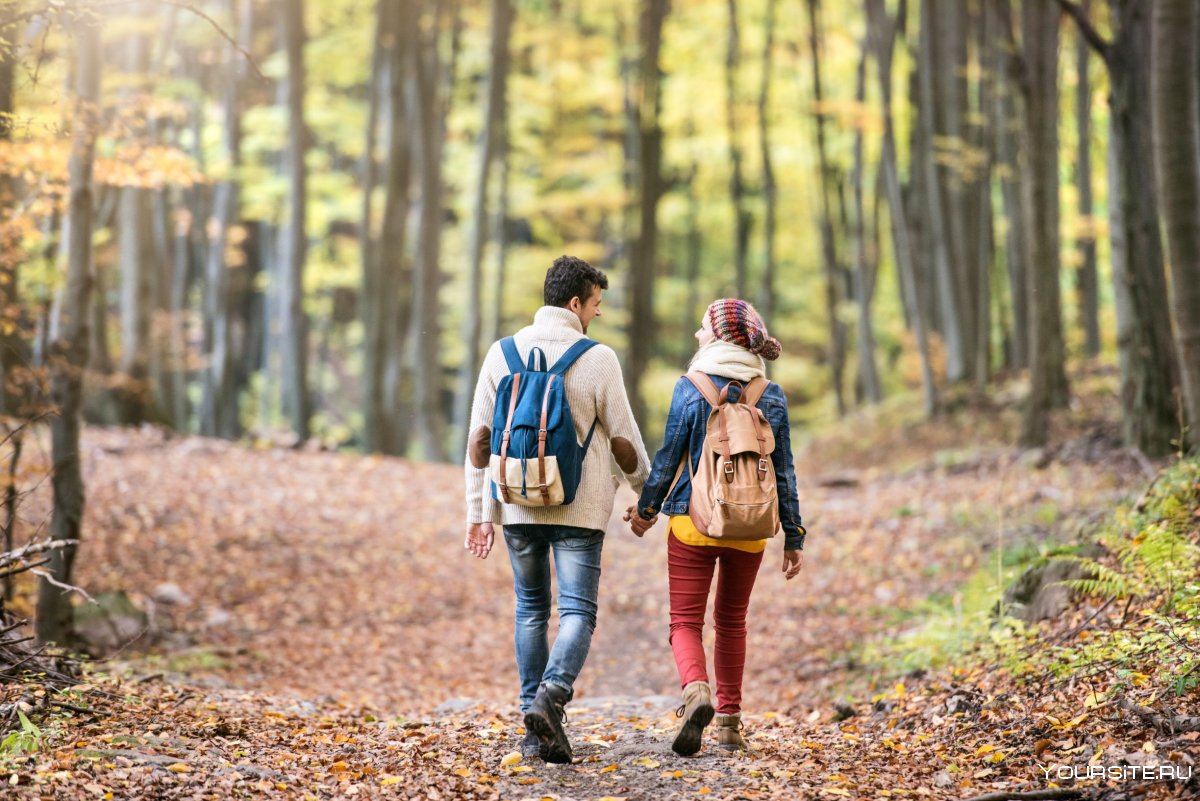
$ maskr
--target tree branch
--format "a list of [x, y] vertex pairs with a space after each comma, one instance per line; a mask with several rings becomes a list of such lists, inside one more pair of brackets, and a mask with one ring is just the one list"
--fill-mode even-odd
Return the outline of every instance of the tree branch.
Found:
[[1059, 4], [1063, 11], [1074, 19], [1083, 37], [1096, 53], [1108, 64], [1110, 61], [1110, 57], [1112, 44], [1103, 38], [1091, 23], [1081, 6], [1071, 0], [1058, 0]]
[[262, 81], [267, 82], [267, 78], [262, 72], [249, 52], [239, 45], [235, 39], [229, 34], [210, 16], [198, 8], [180, 0], [157, 0], [163, 3], [192, 13], [208, 22], [216, 32], [240, 53]]

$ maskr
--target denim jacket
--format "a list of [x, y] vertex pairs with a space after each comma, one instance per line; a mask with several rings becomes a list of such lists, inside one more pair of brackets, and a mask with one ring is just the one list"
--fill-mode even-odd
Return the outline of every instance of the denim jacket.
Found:
[[[638, 502], [641, 517], [649, 518], [661, 511], [668, 515], [688, 515], [691, 489], [689, 470], [685, 467], [676, 486], [670, 489], [686, 447], [694, 470], [698, 468], [708, 420], [712, 407], [687, 377], [681, 377], [675, 386], [665, 428], [663, 445], [656, 454]], [[800, 514], [793, 458], [791, 450], [787, 400], [781, 388], [772, 382], [757, 403], [772, 428], [776, 445], [771, 457], [776, 474], [781, 523], [785, 536], [785, 550], [803, 549], [805, 535]], [[723, 389], [730, 379], [714, 375], [709, 375], [719, 390]], [[738, 392], [735, 388], [730, 394], [730, 400], [736, 400]]]

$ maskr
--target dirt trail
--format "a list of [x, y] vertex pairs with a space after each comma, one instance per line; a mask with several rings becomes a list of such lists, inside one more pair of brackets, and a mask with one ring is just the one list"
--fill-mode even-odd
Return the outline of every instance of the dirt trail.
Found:
[[[122, 586], [143, 602], [173, 583], [187, 600], [155, 605], [161, 656], [126, 661], [131, 677], [165, 673], [164, 703], [183, 694], [171, 714], [185, 717], [202, 746], [176, 744], [179, 755], [212, 782], [313, 795], [540, 798], [803, 797], [806, 789], [843, 781], [870, 787], [877, 768], [851, 751], [818, 753], [816, 740], [834, 732], [829, 706], [857, 678], [846, 662], [854, 645], [897, 630], [896, 614], [935, 592], [951, 592], [995, 548], [1072, 526], [1129, 493], [1129, 465], [1083, 460], [1035, 471], [1009, 451], [979, 449], [946, 465], [930, 459], [898, 474], [867, 468], [828, 488], [817, 484], [822, 465], [800, 463], [802, 508], [810, 531], [805, 572], [788, 585], [779, 573], [780, 542], [772, 542], [752, 601], [745, 706], [751, 751], [741, 757], [720, 752], [709, 743], [696, 758], [681, 759], [670, 752], [678, 684], [668, 645], [664, 523], [638, 541], [614, 515], [605, 549], [597, 634], [569, 714], [578, 763], [565, 767], [526, 762], [501, 768], [501, 758], [515, 749], [519, 721], [512, 647], [512, 581], [502, 545], [483, 563], [463, 551], [458, 469], [347, 455], [251, 450], [200, 439], [164, 440], [154, 432], [90, 431], [85, 440], [89, 532], [79, 578], [91, 590]], [[343, 758], [302, 753], [309, 735], [331, 737]], [[260, 716], [255, 747], [236, 747], [251, 717]], [[431, 488], [418, 507], [400, 495], [417, 485]], [[213, 737], [212, 720], [242, 721]], [[143, 739], [139, 748], [153, 756], [165, 750]], [[626, 488], [618, 498], [618, 510], [633, 498]], [[167, 768], [148, 766], [159, 779]]]

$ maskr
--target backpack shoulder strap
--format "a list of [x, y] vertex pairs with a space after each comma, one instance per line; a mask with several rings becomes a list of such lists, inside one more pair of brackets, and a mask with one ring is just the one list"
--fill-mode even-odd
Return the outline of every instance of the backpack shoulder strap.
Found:
[[719, 394], [715, 384], [708, 375], [701, 372], [690, 372], [684, 375], [705, 398], [711, 406], [716, 407], [720, 404]]
[[564, 377], [567, 371], [586, 351], [599, 344], [597, 341], [591, 340], [586, 338], [582, 338], [573, 344], [555, 363], [548, 372]]
[[769, 381], [760, 376], [753, 379], [745, 385], [740, 401], [755, 407], [770, 385]]
[[519, 373], [525, 370], [526, 368], [516, 347], [514, 338], [511, 336], [500, 339], [501, 348], [506, 360], [508, 367], [510, 373]]

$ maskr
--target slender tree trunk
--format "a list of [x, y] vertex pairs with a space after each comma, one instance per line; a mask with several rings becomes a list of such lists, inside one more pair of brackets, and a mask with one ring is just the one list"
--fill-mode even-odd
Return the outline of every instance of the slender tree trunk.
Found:
[[[920, 360], [925, 414], [931, 416], [936, 412], [938, 403], [930, 355], [924, 312], [917, 286], [908, 216], [900, 178], [894, 126], [892, 95], [892, 69], [897, 23], [888, 15], [884, 0], [867, 0], [869, 35], [875, 57], [882, 106], [883, 132], [881, 163], [888, 202], [893, 246], [903, 297], [907, 303], [906, 316], [912, 327]], [[906, 3], [902, 0], [896, 19], [904, 20], [906, 12]]]
[[362, 269], [362, 287], [360, 305], [364, 335], [363, 356], [363, 437], [365, 450], [372, 452], [384, 451], [382, 430], [385, 413], [384, 397], [387, 331], [388, 322], [384, 312], [387, 303], [382, 293], [384, 262], [376, 237], [373, 210], [373, 197], [378, 178], [376, 147], [382, 95], [390, 81], [385, 71], [390, 65], [387, 58], [388, 48], [398, 46], [391, 40], [393, 29], [390, 19], [395, 12], [395, 2], [376, 0], [376, 17], [371, 66], [367, 91], [368, 117], [364, 150], [360, 163], [363, 190], [359, 240]]
[[1026, 155], [1023, 199], [1029, 234], [1027, 301], [1030, 309], [1030, 358], [1031, 388], [1022, 433], [1022, 443], [1027, 446], [1044, 445], [1049, 437], [1049, 410], [1066, 405], [1068, 397], [1061, 315], [1059, 235], [1058, 122], [1057, 60], [1058, 51], [1059, 10], [1051, 3], [1023, 3], [1021, 10], [1026, 87], [1025, 148]]
[[[857, 321], [858, 380], [864, 400], [874, 405], [882, 401], [883, 393], [875, 358], [875, 342], [871, 310], [878, 264], [874, 248], [868, 245], [866, 230], [867, 225], [864, 200], [864, 130], [859, 126], [854, 135], [852, 183], [853, 199], [854, 293], [858, 308]], [[863, 39], [863, 50], [856, 75], [855, 101], [865, 105], [867, 63], [870, 49], [868, 39]]]
[[[1100, 351], [1098, 276], [1095, 228], [1092, 223], [1093, 205], [1090, 156], [1091, 122], [1091, 87], [1089, 77], [1089, 46], [1080, 34], [1076, 47], [1076, 83], [1075, 104], [1077, 137], [1076, 182], [1079, 201], [1079, 214], [1085, 225], [1076, 243], [1080, 262], [1075, 271], [1079, 319], [1084, 333], [1084, 353], [1091, 358], [1098, 356]], [[1089, 0], [1083, 0], [1081, 7], [1087, 13]]]
[[824, 101], [821, 73], [821, 51], [820, 6], [819, 0], [807, 0], [810, 26], [810, 49], [813, 77], [813, 95], [815, 108], [817, 147], [820, 178], [822, 258], [825, 276], [825, 290], [830, 340], [830, 365], [838, 417], [844, 416], [847, 410], [844, 385], [847, 334], [845, 325], [837, 315], [843, 298], [840, 289], [840, 273], [833, 226], [833, 206], [830, 195], [837, 182], [828, 155], [826, 142]]
[[[992, 100], [996, 77], [985, 72], [979, 77], [976, 114], [981, 123], [973, 137], [973, 145], [979, 152], [981, 161], [970, 185], [973, 197], [972, 220], [975, 229], [968, 239], [973, 245], [974, 251], [968, 272], [967, 287], [973, 302], [963, 323], [972, 330], [973, 355], [972, 369], [976, 391], [982, 395], [985, 391], [991, 372], [992, 311], [991, 306], [991, 280], [994, 262], [994, 241], [992, 195], [992, 168], [994, 157], [995, 106]], [[974, 16], [978, 64], [984, 65], [993, 63], [996, 38], [991, 15], [986, 8]]]
[[776, 13], [776, 0], [767, 0], [759, 102], [759, 135], [763, 182], [764, 214], [764, 267], [758, 299], [758, 309], [769, 327], [773, 322], [774, 316], [776, 260], [777, 188], [772, 159], [770, 133], [770, 95], [773, 67], [774, 32]]
[[[214, 222], [206, 266], [206, 350], [210, 359], [205, 375], [201, 431], [211, 436], [235, 438], [241, 434], [238, 411], [238, 398], [233, 347], [233, 323], [239, 302], [232, 273], [245, 265], [230, 261], [231, 240], [230, 231], [239, 222], [240, 192], [237, 171], [241, 163], [241, 121], [240, 98], [244, 75], [243, 57], [231, 42], [225, 46], [226, 89], [224, 104], [223, 135], [230, 174], [217, 185], [214, 202]], [[231, 16], [239, 24], [238, 39], [244, 47], [249, 41], [249, 32], [245, 29], [251, 15], [239, 13], [239, 5], [249, 5], [248, 0], [229, 0]]]
[[1171, 291], [1175, 337], [1181, 369], [1182, 400], [1188, 443], [1193, 451], [1200, 451], [1200, 102], [1200, 10], [1194, 0], [1156, 0], [1152, 18], [1153, 41], [1151, 92], [1155, 126], [1155, 147], [1159, 194], [1165, 222], [1171, 274]]
[[440, 312], [438, 304], [442, 210], [441, 146], [442, 80], [441, 70], [445, 68], [438, 55], [439, 24], [435, 21], [414, 50], [413, 90], [417, 111], [416, 129], [421, 201], [417, 248], [417, 268], [415, 272], [413, 313], [415, 414], [414, 425], [423, 459], [433, 461], [446, 461], [440, 351]]
[[49, 578], [40, 579], [37, 609], [37, 638], [43, 642], [65, 643], [72, 632], [72, 609], [67, 592], [55, 584], [70, 583], [75, 554], [82, 532], [84, 493], [80, 454], [80, 414], [83, 386], [83, 369], [87, 362], [89, 341], [87, 328], [90, 302], [94, 194], [92, 177], [96, 136], [99, 124], [100, 82], [101, 63], [98, 21], [83, 13], [75, 22], [76, 50], [72, 148], [69, 167], [68, 262], [64, 296], [57, 336], [50, 349], [51, 398], [60, 413], [51, 420], [53, 509], [51, 529], [53, 539], [73, 541], [71, 545], [51, 552], [46, 567]]
[[[961, 155], [970, 144], [970, 137], [963, 127], [968, 113], [966, 77], [968, 60], [968, 9], [966, 0], [925, 0], [922, 6], [928, 6], [931, 37], [928, 41], [922, 36], [921, 47], [928, 48], [930, 91], [928, 110], [934, 136], [927, 141], [929, 161], [936, 177], [945, 241], [947, 274], [939, 277], [938, 291], [945, 294], [942, 304], [944, 329], [947, 333], [947, 377], [951, 382], [967, 379], [975, 350], [975, 327], [970, 323], [976, 319], [976, 256], [972, 226], [976, 197], [966, 174], [969, 169]], [[957, 163], [939, 165], [942, 155], [951, 156]], [[950, 347], [957, 340], [958, 348]]]
[[752, 218], [746, 203], [746, 189], [743, 174], [743, 153], [738, 141], [737, 98], [737, 76], [740, 59], [740, 45], [737, 0], [727, 0], [729, 17], [725, 66], [727, 139], [730, 164], [730, 192], [734, 216], [734, 235], [735, 294], [740, 298], [745, 298], [748, 290], [748, 252]]
[[656, 327], [654, 309], [654, 285], [657, 268], [657, 209], [664, 190], [661, 168], [663, 136], [660, 120], [661, 104], [660, 57], [663, 24], [668, 10], [668, 0], [648, 0], [642, 7], [639, 21], [638, 90], [634, 99], [637, 128], [637, 187], [639, 203], [638, 233], [630, 271], [631, 283], [628, 369], [624, 375], [633, 412], [640, 426], [646, 427], [647, 410], [639, 382], [649, 366]]
[[508, 224], [510, 153], [508, 138], [508, 117], [506, 103], [505, 114], [499, 119], [497, 128], [496, 159], [499, 170], [499, 175], [496, 210], [492, 227], [495, 232], [494, 286], [492, 300], [491, 327], [487, 340], [494, 342], [503, 336], [504, 326], [504, 292], [506, 277], [506, 265], [508, 246]]
[[304, 119], [304, 97], [306, 82], [304, 47], [306, 40], [304, 24], [304, 0], [285, 0], [282, 32], [288, 67], [287, 89], [288, 145], [287, 156], [289, 183], [287, 215], [282, 246], [282, 276], [280, 302], [283, 324], [284, 412], [290, 419], [298, 443], [303, 444], [310, 435], [310, 397], [307, 378], [308, 344], [308, 322], [304, 311], [303, 280], [307, 251], [307, 237], [305, 220], [307, 172], [305, 157], [309, 137]]
[[1060, 3], [1074, 17], [1081, 32], [1105, 62], [1110, 78], [1111, 137], [1115, 190], [1111, 193], [1110, 212], [1121, 228], [1113, 231], [1114, 286], [1118, 312], [1118, 343], [1124, 435], [1126, 442], [1153, 456], [1167, 453], [1179, 431], [1175, 393], [1180, 378], [1169, 318], [1163, 311], [1169, 307], [1159, 222], [1156, 182], [1153, 168], [1150, 67], [1152, 45], [1149, 7], [1138, 0], [1109, 0], [1115, 37], [1111, 43], [1101, 39], [1079, 7], [1071, 3]]
[[[682, 316], [682, 329], [684, 333], [682, 352], [686, 355], [691, 353], [696, 347], [694, 332], [700, 326], [703, 313], [700, 296], [700, 270], [703, 236], [700, 224], [700, 197], [695, 186], [695, 179], [699, 172], [699, 164], [694, 160], [689, 166], [688, 171], [684, 178], [687, 194], [687, 213], [686, 254], [685, 258], [687, 282], [687, 294]], [[695, 131], [693, 123], [689, 120], [686, 137], [690, 140]]]
[[[16, 226], [12, 224], [12, 215], [16, 200], [12, 180], [6, 175], [0, 175], [0, 322], [0, 415], [17, 416], [24, 414], [24, 399], [27, 393], [21, 367], [28, 367], [30, 355], [22, 334], [23, 316], [18, 295], [19, 279], [19, 233]], [[12, 122], [15, 109], [15, 68], [17, 61], [17, 26], [0, 27], [0, 144], [12, 141]]]
[[[154, 418], [153, 389], [150, 378], [151, 349], [151, 315], [154, 307], [153, 278], [152, 206], [149, 191], [136, 185], [119, 188], [120, 195], [118, 213], [120, 280], [119, 284], [121, 349], [116, 397], [120, 422], [136, 425]], [[141, 80], [147, 75], [149, 62], [149, 44], [146, 36], [139, 34], [129, 38], [128, 75]], [[131, 131], [131, 137], [142, 139], [127, 144], [145, 146], [145, 129], [138, 128]], [[127, 103], [135, 103], [141, 88], [135, 86], [125, 93]]]
[[937, 165], [934, 158], [938, 101], [934, 80], [937, 67], [935, 52], [934, 10], [930, 0], [922, 0], [918, 63], [917, 67], [920, 102], [918, 126], [924, 152], [921, 156], [926, 204], [927, 233], [931, 240], [935, 294], [939, 320], [945, 345], [947, 378], [952, 381], [961, 380], [965, 376], [964, 343], [956, 306], [956, 292], [951, 247], [951, 231], [947, 223]]
[[1021, 118], [1024, 112], [1020, 95], [1021, 62], [1012, 30], [1013, 23], [1011, 9], [1006, 1], [985, 4], [985, 12], [989, 13], [1000, 43], [996, 47], [992, 68], [996, 77], [994, 112], [996, 116], [995, 135], [996, 156], [1005, 229], [1004, 259], [1011, 310], [1011, 327], [1005, 346], [1006, 366], [1011, 369], [1023, 369], [1028, 366], [1028, 336], [1029, 326], [1025, 292], [1027, 239], [1020, 197], [1020, 177], [1022, 173], [1018, 145]]
[[462, 333], [466, 350], [460, 370], [453, 418], [459, 430], [453, 453], [465, 453], [470, 407], [480, 361], [481, 336], [483, 327], [482, 300], [484, 246], [488, 236], [487, 225], [488, 184], [495, 153], [496, 130], [506, 112], [505, 108], [509, 55], [509, 42], [513, 11], [510, 0], [492, 0], [490, 65], [484, 93], [482, 122], [477, 155], [478, 160], [468, 257], [467, 297]]

